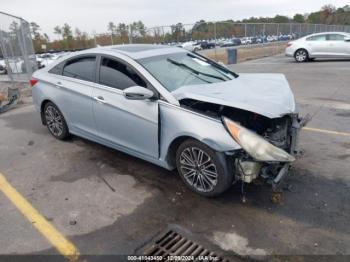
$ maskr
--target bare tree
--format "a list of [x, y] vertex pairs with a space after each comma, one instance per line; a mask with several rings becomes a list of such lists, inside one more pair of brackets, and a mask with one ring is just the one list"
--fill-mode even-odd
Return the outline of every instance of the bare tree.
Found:
[[110, 30], [111, 36], [111, 42], [113, 46], [114, 43], [113, 36], [114, 36], [117, 30], [117, 29], [116, 25], [112, 22], [109, 22], [107, 28], [109, 32]]
[[55, 28], [54, 26], [54, 34], [59, 35], [57, 36], [62, 36], [62, 28], [60, 26], [56, 26]]
[[32, 36], [32, 38], [37, 39], [35, 40], [40, 39], [41, 36], [39, 31], [41, 31], [41, 30], [40, 26], [36, 23], [35, 22], [31, 22], [30, 24], [30, 28]]

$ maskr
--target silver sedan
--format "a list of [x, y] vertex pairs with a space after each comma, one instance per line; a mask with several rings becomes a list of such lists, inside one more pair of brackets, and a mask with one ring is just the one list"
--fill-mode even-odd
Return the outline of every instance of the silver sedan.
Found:
[[294, 41], [288, 43], [285, 52], [286, 56], [294, 57], [297, 62], [303, 62], [311, 60], [318, 58], [350, 58], [350, 34], [342, 32], [328, 32], [326, 33], [319, 33], [306, 36]]
[[235, 182], [249, 183], [258, 178], [262, 178], [277, 188], [287, 173], [291, 162], [295, 160], [294, 156], [298, 130], [302, 124], [297, 114], [294, 97], [283, 74], [237, 74], [211, 60], [181, 48], [156, 45], [124, 45], [91, 49], [69, 55], [34, 73], [31, 81], [34, 102], [41, 116], [42, 122], [53, 136], [59, 139], [67, 139], [71, 133], [140, 158], [171, 170], [176, 168], [184, 182], [190, 189], [204, 196], [215, 196], [225, 191]]

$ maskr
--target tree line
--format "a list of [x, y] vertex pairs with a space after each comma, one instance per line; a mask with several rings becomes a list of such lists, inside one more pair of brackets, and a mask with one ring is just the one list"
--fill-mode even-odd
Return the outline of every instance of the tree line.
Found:
[[241, 35], [243, 28], [236, 24], [238, 23], [298, 23], [305, 24], [350, 25], [350, 5], [339, 8], [329, 4], [322, 7], [319, 11], [306, 14], [296, 14], [292, 17], [277, 15], [274, 17], [252, 17], [241, 20], [229, 20], [213, 23], [202, 20], [199, 21], [189, 28], [180, 23], [166, 27], [147, 28], [142, 21], [136, 21], [130, 24], [109, 22], [106, 28], [106, 33], [92, 35], [77, 28], [72, 28], [69, 24], [65, 23], [61, 26], [55, 26], [53, 32], [57, 36], [57, 40], [50, 40], [49, 36], [45, 33], [41, 33], [41, 28], [36, 22], [30, 22], [30, 28], [35, 50], [37, 52], [43, 52], [51, 50], [76, 50], [90, 48], [99, 45], [121, 44], [130, 42], [145, 43], [153, 43], [182, 41], [192, 39], [212, 39], [214, 36]]

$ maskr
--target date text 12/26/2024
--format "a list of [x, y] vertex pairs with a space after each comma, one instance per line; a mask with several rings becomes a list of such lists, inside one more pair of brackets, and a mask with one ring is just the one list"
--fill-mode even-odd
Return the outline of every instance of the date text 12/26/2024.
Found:
[[218, 261], [219, 259], [219, 257], [213, 256], [197, 256], [199, 257], [191, 256], [177, 256], [171, 255], [163, 257], [164, 256], [148, 256], [143, 255], [139, 256], [128, 256], [128, 261], [165, 261], [163, 260], [172, 261]]

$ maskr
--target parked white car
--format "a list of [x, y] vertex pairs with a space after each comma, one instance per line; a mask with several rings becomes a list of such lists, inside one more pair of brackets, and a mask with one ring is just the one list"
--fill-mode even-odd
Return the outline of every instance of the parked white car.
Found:
[[40, 67], [44, 67], [49, 65], [59, 58], [59, 56], [55, 54], [46, 53], [44, 54], [37, 55], [36, 60], [40, 63]]
[[200, 44], [200, 43], [195, 42], [191, 41], [190, 42], [186, 42], [181, 44], [181, 45], [178, 46], [181, 47], [189, 51], [195, 52], [201, 50], [202, 48]]
[[324, 33], [318, 33], [306, 36], [294, 41], [288, 43], [285, 52], [286, 56], [294, 57], [297, 62], [303, 62], [317, 58], [350, 58], [350, 34], [342, 32], [328, 32]]
[[269, 35], [269, 37], [268, 35], [266, 39], [267, 41], [268, 42], [272, 42], [277, 41], [277, 37]]
[[252, 39], [249, 37], [243, 37], [241, 40], [241, 44], [244, 45], [252, 44]]

